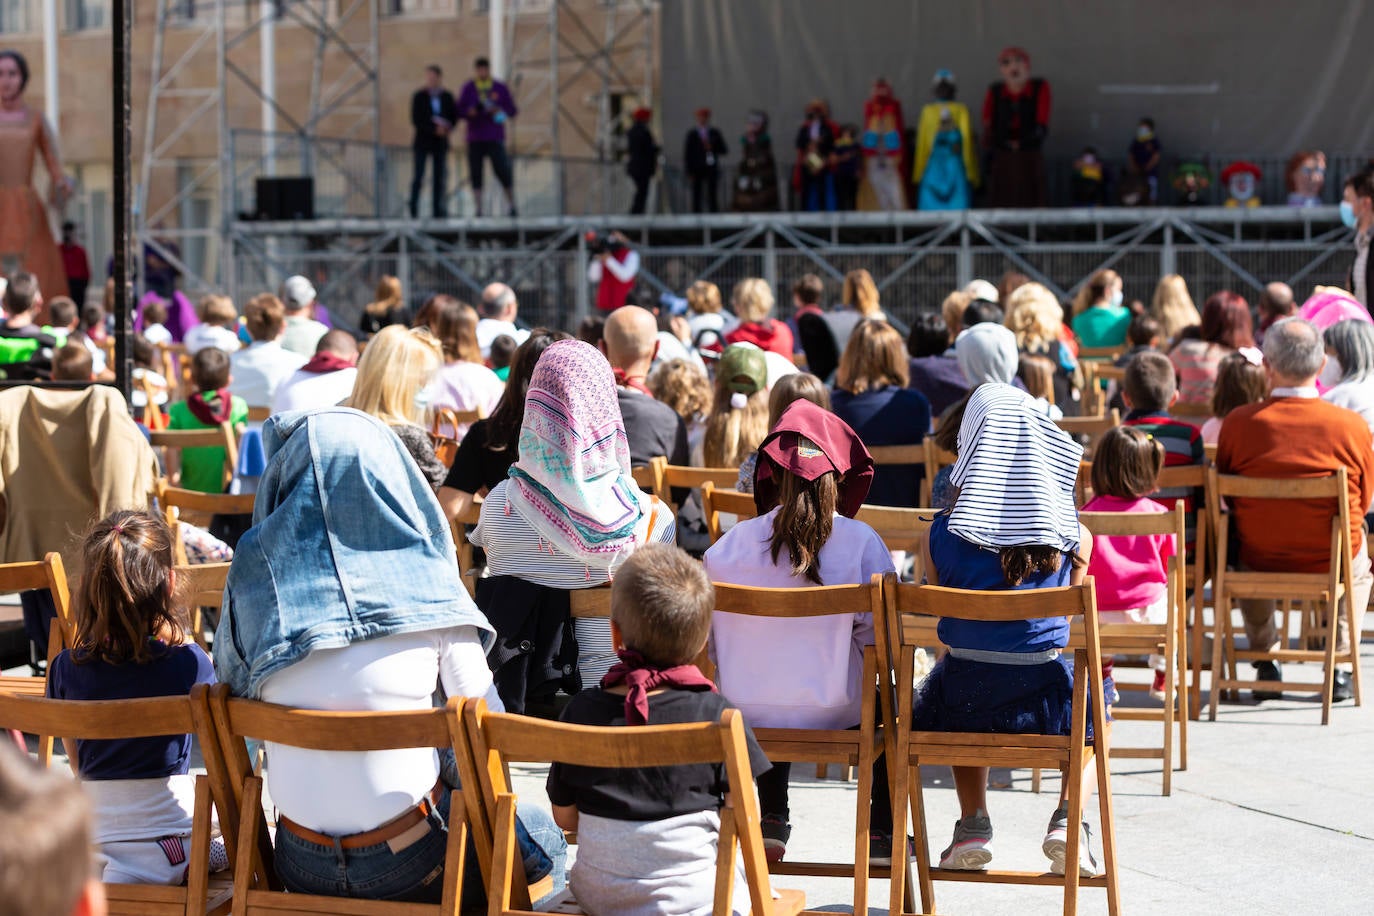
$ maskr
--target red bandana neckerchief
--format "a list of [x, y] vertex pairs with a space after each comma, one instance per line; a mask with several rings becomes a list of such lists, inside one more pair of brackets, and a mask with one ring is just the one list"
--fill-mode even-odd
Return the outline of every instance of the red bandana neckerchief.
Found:
[[229, 420], [232, 408], [232, 399], [229, 389], [222, 388], [211, 392], [199, 392], [187, 398], [187, 406], [196, 419], [208, 425], [217, 426]]
[[610, 668], [599, 684], [604, 689], [625, 683], [629, 688], [624, 707], [627, 725], [648, 725], [649, 704], [648, 692], [663, 686], [695, 691], [717, 691], [716, 685], [702, 674], [695, 665], [689, 664], [663, 669], [654, 668], [636, 651], [629, 649], [616, 652], [620, 661]]
[[302, 368], [304, 372], [319, 374], [328, 373], [354, 367], [355, 361], [331, 352], [316, 353]]

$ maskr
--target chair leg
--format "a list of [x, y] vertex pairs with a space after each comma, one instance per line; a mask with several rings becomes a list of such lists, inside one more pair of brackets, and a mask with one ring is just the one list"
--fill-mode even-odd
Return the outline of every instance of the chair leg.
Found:
[[1220, 692], [1219, 683], [1225, 678], [1222, 659], [1225, 634], [1224, 622], [1230, 615], [1229, 602], [1225, 596], [1214, 593], [1213, 610], [1213, 633], [1211, 687], [1209, 701], [1209, 721], [1216, 721]]
[[1032, 768], [1031, 783], [1032, 792], [1038, 795], [1041, 791], [1041, 786], [1042, 772], [1040, 767]]
[[1325, 656], [1321, 698], [1322, 704], [1322, 725], [1329, 724], [1331, 704], [1331, 694], [1333, 687], [1336, 661], [1335, 644], [1336, 623], [1338, 610], [1330, 608], [1324, 628], [1326, 642], [1324, 652]]
[[1353, 602], [1349, 596], [1343, 603], [1347, 617], [1347, 631], [1350, 635], [1350, 659], [1352, 679], [1353, 699], [1356, 706], [1362, 705], [1361, 682], [1360, 647], [1362, 639], [1362, 633], [1356, 629], [1356, 615], [1354, 611]]
[[1188, 723], [1191, 716], [1192, 693], [1190, 689], [1187, 676], [1190, 669], [1189, 643], [1185, 620], [1181, 615], [1178, 621], [1177, 647], [1178, 651], [1174, 669], [1176, 675], [1174, 679], [1177, 708], [1176, 714], [1179, 725], [1179, 770], [1187, 771], [1187, 739]]
[[[897, 916], [906, 912], [903, 908], [905, 897], [909, 896], [911, 888], [907, 884], [910, 880], [908, 847], [905, 841], [910, 792], [910, 769], [894, 756], [889, 762], [894, 845], [892, 849], [889, 910], [891, 916]], [[915, 827], [915, 841], [919, 856], [925, 838], [917, 823]], [[903, 842], [896, 842], [899, 837]]]
[[1064, 865], [1064, 902], [1063, 913], [1067, 916], [1075, 916], [1080, 878], [1079, 869], [1082, 835], [1080, 826], [1082, 819], [1082, 772], [1085, 761], [1082, 749], [1075, 749], [1070, 758], [1070, 766], [1061, 776], [1067, 781], [1067, 806], [1069, 818]]
[[933, 879], [931, 875], [930, 851], [927, 822], [924, 811], [923, 788], [919, 766], [910, 769], [909, 795], [915, 834], [917, 863], [917, 877], [920, 888], [922, 913], [935, 913], [936, 909]]
[[867, 913], [870, 870], [869, 841], [871, 823], [872, 775], [874, 760], [869, 741], [858, 755], [858, 768], [854, 858], [855, 868], [855, 880], [853, 910], [854, 914]]
[[[1100, 830], [1102, 837], [1103, 865], [1107, 886], [1108, 908], [1109, 916], [1120, 916], [1120, 896], [1116, 855], [1113, 800], [1110, 779], [1109, 753], [1094, 753], [1098, 776], [1098, 787]], [[1097, 750], [1105, 750], [1105, 745], [1096, 741]]]

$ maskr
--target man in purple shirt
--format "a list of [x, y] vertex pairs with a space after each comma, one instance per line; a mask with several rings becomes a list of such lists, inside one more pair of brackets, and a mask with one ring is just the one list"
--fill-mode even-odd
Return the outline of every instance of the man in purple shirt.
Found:
[[478, 217], [482, 215], [483, 159], [490, 159], [495, 176], [505, 190], [511, 217], [516, 215], [510, 161], [505, 148], [505, 122], [518, 113], [509, 89], [505, 84], [492, 78], [488, 59], [480, 56], [475, 62], [474, 77], [463, 85], [457, 101], [459, 116], [467, 120], [467, 152], [470, 177]]

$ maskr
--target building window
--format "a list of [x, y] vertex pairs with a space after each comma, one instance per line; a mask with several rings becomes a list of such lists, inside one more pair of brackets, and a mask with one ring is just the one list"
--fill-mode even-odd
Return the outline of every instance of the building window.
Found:
[[31, 15], [31, 0], [0, 0], [0, 33], [26, 33], [34, 30]]
[[106, 29], [110, 24], [109, 0], [65, 0], [65, 29], [72, 32]]

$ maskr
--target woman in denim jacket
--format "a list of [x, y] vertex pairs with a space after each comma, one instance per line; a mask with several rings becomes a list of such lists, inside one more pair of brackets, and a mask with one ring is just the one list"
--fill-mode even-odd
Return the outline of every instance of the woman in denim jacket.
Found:
[[[484, 655], [495, 635], [460, 583], [448, 524], [432, 491], [401, 443], [375, 418], [342, 407], [274, 416], [262, 429], [268, 464], [259, 485], [252, 528], [243, 535], [229, 575], [214, 650], [217, 674], [236, 694], [303, 708], [334, 710], [428, 709], [438, 682], [450, 696], [483, 696], [493, 708], [501, 708]], [[449, 788], [458, 784], [451, 752], [417, 749], [353, 753], [313, 751], [268, 743], [267, 783], [279, 813], [275, 862], [285, 888], [302, 893], [425, 902], [441, 900]], [[521, 819], [538, 840], [520, 831], [527, 876], [534, 881], [552, 872], [561, 886], [567, 844], [546, 813], [522, 808]], [[472, 868], [465, 881], [465, 905], [481, 900], [481, 879]]]

